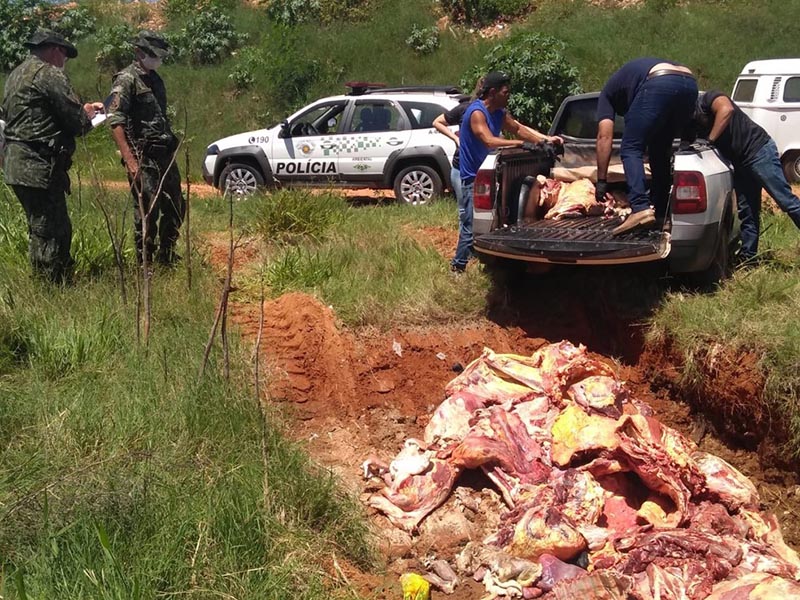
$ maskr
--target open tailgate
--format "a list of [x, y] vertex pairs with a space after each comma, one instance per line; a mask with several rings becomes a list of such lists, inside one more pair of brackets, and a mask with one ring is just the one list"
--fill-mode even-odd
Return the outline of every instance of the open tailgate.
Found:
[[618, 236], [612, 236], [611, 231], [622, 222], [619, 217], [607, 218], [600, 216], [555, 220], [541, 220], [530, 224], [509, 226], [478, 236], [474, 239], [474, 248], [478, 253], [531, 262], [542, 262], [572, 264], [617, 264], [652, 261], [665, 258], [670, 252], [670, 233], [659, 230], [634, 231]]

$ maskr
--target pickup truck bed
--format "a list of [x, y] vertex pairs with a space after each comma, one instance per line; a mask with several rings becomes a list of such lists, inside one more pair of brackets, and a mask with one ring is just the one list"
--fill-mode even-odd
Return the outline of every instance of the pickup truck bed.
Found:
[[[621, 222], [620, 218], [589, 217], [555, 220], [539, 220], [522, 224], [517, 216], [524, 212], [527, 199], [526, 185], [538, 175], [558, 178], [557, 170], [566, 169], [571, 177], [579, 170], [588, 170], [592, 177], [595, 163], [596, 108], [598, 92], [565, 98], [549, 133], [564, 138], [564, 155], [558, 163], [553, 153], [544, 147], [528, 152], [515, 148], [499, 149], [487, 157], [478, 173], [475, 183], [473, 223], [475, 252], [479, 254], [526, 262], [601, 265], [666, 260], [672, 273], [696, 273], [698, 280], [720, 279], [728, 272], [732, 253], [736, 246], [735, 207], [731, 167], [712, 149], [688, 147], [676, 149], [674, 162], [675, 176], [666, 225], [658, 230], [630, 232], [617, 237], [611, 235], [611, 230]], [[623, 122], [615, 124], [612, 165], [617, 165]], [[624, 179], [611, 184], [624, 190]]]
[[606, 218], [599, 215], [558, 220], [542, 220], [526, 225], [506, 227], [487, 233], [476, 238], [475, 245], [479, 252], [500, 257], [537, 262], [543, 260], [553, 263], [576, 264], [613, 264], [648, 261], [666, 257], [670, 249], [670, 234], [659, 230], [635, 231], [619, 236], [612, 236], [611, 231], [622, 222], [619, 217]]

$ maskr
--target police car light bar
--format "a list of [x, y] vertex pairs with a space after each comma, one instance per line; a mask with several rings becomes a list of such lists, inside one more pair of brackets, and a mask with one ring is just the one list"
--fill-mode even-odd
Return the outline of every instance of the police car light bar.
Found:
[[368, 82], [358, 81], [345, 82], [345, 86], [350, 89], [349, 95], [361, 95], [370, 90], [381, 89], [386, 87], [385, 83]]

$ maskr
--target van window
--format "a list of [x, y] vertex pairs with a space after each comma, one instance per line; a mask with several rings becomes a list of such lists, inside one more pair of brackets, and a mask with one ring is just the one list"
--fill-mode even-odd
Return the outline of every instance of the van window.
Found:
[[752, 102], [754, 98], [758, 79], [739, 79], [736, 84], [733, 95], [733, 100], [737, 102]]
[[787, 79], [784, 89], [783, 98], [784, 102], [800, 102], [800, 77], [792, 77]]

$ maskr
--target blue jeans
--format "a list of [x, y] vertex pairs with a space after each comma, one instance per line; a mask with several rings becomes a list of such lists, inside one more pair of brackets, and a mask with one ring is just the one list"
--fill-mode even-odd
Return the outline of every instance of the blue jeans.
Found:
[[455, 254], [450, 265], [460, 269], [466, 268], [468, 261], [472, 254], [473, 238], [473, 205], [474, 179], [472, 180], [460, 180], [461, 188], [461, 193], [458, 198], [459, 232], [459, 237]]
[[[620, 153], [628, 187], [628, 197], [633, 213], [647, 209], [651, 203], [655, 206], [657, 217], [662, 218], [666, 212], [671, 182], [672, 143], [676, 137], [680, 137], [692, 118], [698, 93], [697, 82], [691, 77], [679, 75], [663, 75], [645, 81], [634, 98], [625, 116], [625, 127], [621, 144]], [[646, 179], [643, 160], [646, 151], [649, 156], [651, 175], [651, 192], [649, 198], [646, 187]]]
[[460, 200], [462, 186], [461, 183], [460, 172], [458, 168], [452, 167], [450, 176], [451, 182], [451, 187], [457, 202], [461, 201]]
[[775, 142], [771, 139], [758, 152], [755, 158], [748, 164], [739, 166], [734, 169], [734, 185], [737, 197], [738, 212], [741, 223], [740, 234], [742, 243], [741, 256], [744, 259], [752, 258], [757, 254], [759, 238], [762, 188], [766, 190], [783, 211], [787, 213], [797, 227], [800, 228], [800, 199], [792, 193], [783, 171]]

